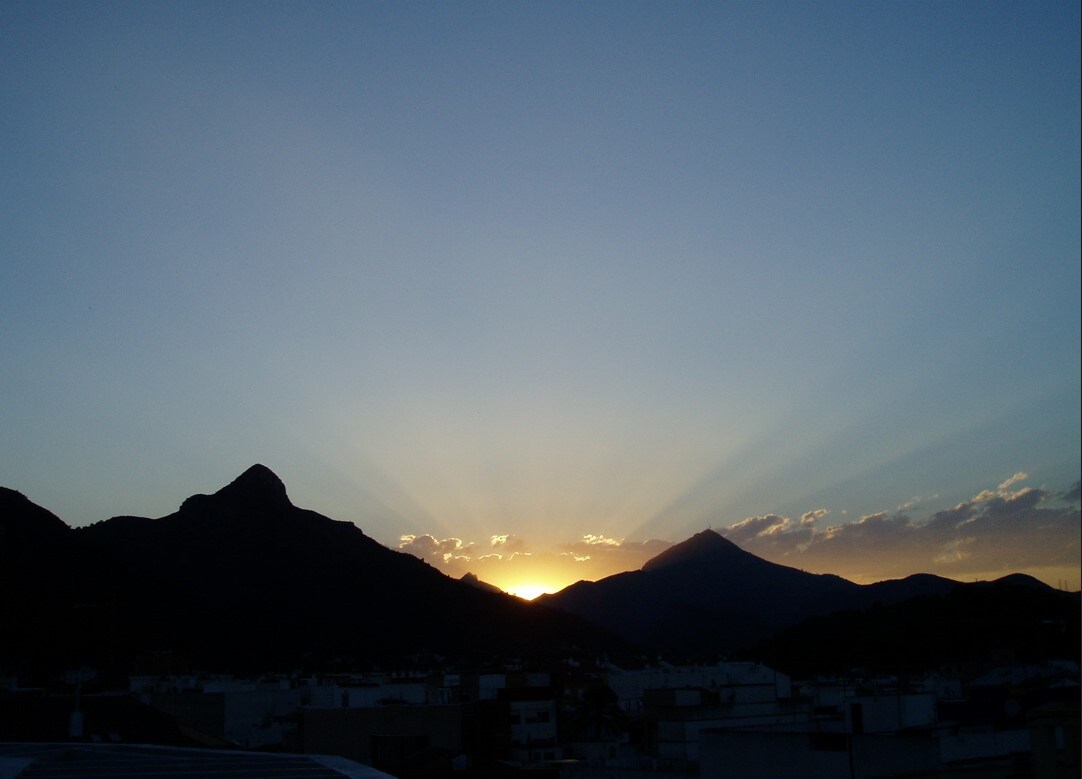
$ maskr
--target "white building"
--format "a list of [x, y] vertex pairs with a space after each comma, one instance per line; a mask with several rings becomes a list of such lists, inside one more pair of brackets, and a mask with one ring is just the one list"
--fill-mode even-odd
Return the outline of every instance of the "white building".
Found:
[[683, 689], [724, 690], [733, 700], [750, 701], [789, 699], [791, 695], [791, 681], [789, 677], [758, 663], [750, 662], [727, 662], [705, 666], [676, 666], [668, 665], [654, 666], [643, 669], [625, 670], [612, 665], [608, 666], [606, 682], [617, 695], [622, 709], [630, 716], [640, 716], [643, 711], [645, 690]]

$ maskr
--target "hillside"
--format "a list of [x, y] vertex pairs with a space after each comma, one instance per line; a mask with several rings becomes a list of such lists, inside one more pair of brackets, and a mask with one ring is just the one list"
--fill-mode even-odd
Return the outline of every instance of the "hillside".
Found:
[[162, 518], [118, 517], [75, 530], [25, 499], [20, 504], [10, 494], [3, 527], [5, 542], [0, 558], [4, 573], [0, 613], [15, 637], [0, 648], [0, 667], [69, 667], [85, 663], [121, 671], [158, 665], [247, 670], [266, 668], [354, 666], [426, 653], [474, 657], [556, 653], [621, 645], [620, 641], [575, 617], [451, 579], [412, 556], [387, 549], [353, 526], [292, 505], [281, 481], [268, 469], [257, 464], [215, 494], [191, 496], [176, 512]]

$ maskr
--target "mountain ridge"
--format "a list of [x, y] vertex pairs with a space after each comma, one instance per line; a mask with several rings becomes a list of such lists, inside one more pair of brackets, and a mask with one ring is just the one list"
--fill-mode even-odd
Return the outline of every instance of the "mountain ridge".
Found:
[[754, 645], [777, 631], [812, 617], [848, 610], [861, 611], [877, 604], [888, 605], [923, 596], [943, 596], [962, 583], [925, 573], [863, 586], [833, 574], [814, 574], [765, 560], [743, 549], [709, 528], [651, 558], [637, 571], [619, 573], [593, 582], [582, 580], [552, 595], [543, 596], [537, 600], [594, 622], [634, 642], [679, 654], [699, 654], [715, 651], [735, 651]]
[[[75, 529], [34, 504], [6, 496], [19, 510], [17, 519], [4, 519], [4, 529], [17, 527], [23, 552], [33, 552], [34, 567], [15, 560], [12, 545], [0, 549], [0, 620], [13, 627], [19, 638], [0, 647], [0, 667], [60, 667], [77, 659], [120, 670], [141, 667], [163, 652], [195, 667], [223, 670], [351, 666], [423, 652], [467, 656], [558, 653], [584, 647], [594, 651], [623, 642], [581, 619], [452, 579], [416, 557], [382, 546], [353, 524], [292, 505], [282, 482], [267, 467], [257, 464], [214, 493], [192, 495], [173, 513], [157, 519], [120, 516]], [[52, 528], [43, 534], [33, 532], [37, 526]], [[485, 624], [485, 631], [462, 628]]]
[[[945, 608], [939, 602], [961, 589], [966, 593], [954, 601], [975, 604], [974, 613], [995, 613], [995, 604], [1060, 602], [1058, 591], [1022, 573], [988, 583], [966, 584], [925, 573], [863, 586], [831, 574], [813, 574], [758, 558], [712, 530], [702, 531], [654, 557], [639, 568], [593, 582], [584, 580], [528, 603], [468, 575], [455, 581], [415, 556], [384, 547], [353, 524], [292, 505], [284, 484], [268, 467], [256, 464], [214, 493], [191, 495], [171, 514], [155, 519], [123, 515], [75, 529], [13, 489], [0, 489], [0, 623], [9, 627], [10, 639], [0, 643], [0, 671], [72, 667], [88, 662], [118, 672], [158, 667], [165, 656], [170, 666], [220, 670], [350, 667], [423, 654], [479, 658], [639, 651], [689, 657], [726, 654], [762, 644], [765, 638], [827, 615], [851, 635], [900, 604], [914, 635], [925, 635]], [[1027, 604], [1011, 623], [1022, 626], [1037, 609]], [[769, 650], [779, 657], [788, 656], [775, 644]], [[1004, 595], [1026, 589], [1032, 596]]]

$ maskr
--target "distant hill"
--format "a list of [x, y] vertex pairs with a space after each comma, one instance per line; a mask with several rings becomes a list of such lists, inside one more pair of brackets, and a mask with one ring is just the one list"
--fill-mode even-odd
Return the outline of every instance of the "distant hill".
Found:
[[755, 647], [752, 654], [773, 667], [798, 677], [826, 674], [873, 673], [905, 674], [946, 667], [975, 674], [995, 665], [1038, 665], [1050, 659], [1077, 660], [1082, 652], [1079, 593], [1062, 593], [1026, 575], [1014, 574], [995, 581], [961, 584], [943, 595], [914, 597], [888, 605], [877, 604], [869, 609], [841, 611], [807, 620], [782, 630]]
[[[813, 574], [766, 561], [745, 551], [710, 529], [668, 549], [643, 565], [642, 570], [618, 574], [595, 582], [581, 581], [553, 595], [540, 597], [538, 601], [590, 620], [638, 644], [679, 656], [708, 655], [749, 649], [781, 631], [813, 618], [836, 613], [860, 614], [874, 607], [886, 607], [916, 600], [931, 603], [962, 588], [968, 590], [976, 586], [926, 574], [862, 586], [833, 575]], [[1005, 585], [1019, 585], [1057, 596], [1056, 592], [1028, 576], [1014, 575]], [[914, 606], [913, 625], [930, 632], [939, 616], [930, 612], [922, 616]], [[954, 615], [957, 623], [964, 626], [963, 614]], [[903, 648], [905, 635], [900, 635], [896, 646]], [[996, 591], [991, 600], [1002, 598], [1002, 591]], [[780, 657], [784, 640], [773, 654]]]
[[605, 627], [635, 643], [668, 652], [690, 653], [728, 650], [744, 646], [772, 633], [776, 629], [839, 600], [858, 586], [836, 576], [817, 576], [768, 562], [745, 551], [709, 529], [669, 549], [647, 562], [641, 570], [617, 574], [595, 582], [581, 581], [557, 593], [538, 597], [537, 602], [563, 609]]
[[355, 666], [393, 657], [398, 664], [417, 652], [474, 657], [569, 652], [577, 648], [598, 651], [621, 642], [581, 619], [452, 579], [412, 556], [383, 547], [349, 522], [337, 521], [291, 504], [281, 480], [267, 468], [257, 464], [214, 494], [188, 497], [177, 512], [162, 518], [118, 517], [79, 529], [71, 529], [56, 517], [10, 489], [0, 493], [0, 586], [0, 617], [13, 638], [0, 643], [0, 670], [91, 665], [116, 669], [189, 666], [197, 668], [251, 670], [270, 668]]

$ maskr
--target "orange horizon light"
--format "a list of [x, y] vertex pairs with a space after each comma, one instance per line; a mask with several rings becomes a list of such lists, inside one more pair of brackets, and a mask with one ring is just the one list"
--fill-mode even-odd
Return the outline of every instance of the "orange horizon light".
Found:
[[531, 601], [543, 594], [547, 594], [558, 591], [561, 587], [556, 587], [534, 581], [522, 582], [504, 588], [506, 592], [528, 601]]

